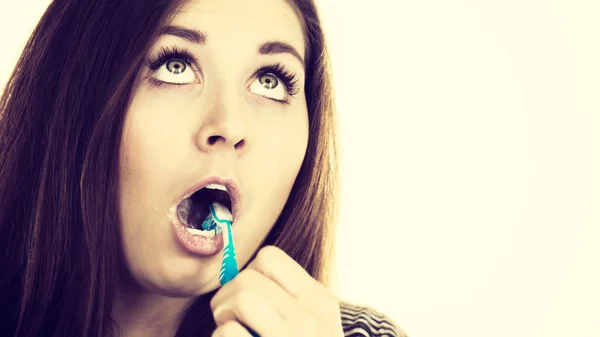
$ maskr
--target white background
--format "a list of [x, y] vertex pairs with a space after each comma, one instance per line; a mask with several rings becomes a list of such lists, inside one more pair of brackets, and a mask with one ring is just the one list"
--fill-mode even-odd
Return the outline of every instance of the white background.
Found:
[[[384, 1], [318, 0], [330, 43], [340, 119], [343, 154], [343, 194], [338, 243], [338, 291], [343, 298], [375, 307], [395, 319], [411, 336], [499, 337], [504, 336], [600, 336], [600, 131], [600, 1], [569, 0], [483, 1], [452, 0]], [[0, 4], [0, 29], [1, 33], [0, 78], [3, 86], [26, 40], [48, 2], [40, 0], [5, 3]]]

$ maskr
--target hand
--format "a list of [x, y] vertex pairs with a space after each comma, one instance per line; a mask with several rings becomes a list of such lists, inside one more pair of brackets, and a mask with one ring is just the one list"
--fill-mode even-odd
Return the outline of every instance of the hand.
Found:
[[317, 337], [343, 337], [339, 302], [334, 294], [313, 278], [295, 261], [279, 248], [272, 246], [266, 246], [260, 250], [254, 260], [232, 280], [221, 288], [215, 295], [210, 303], [217, 326], [213, 336], [226, 337], [251, 337], [245, 326], [251, 328], [262, 337]]

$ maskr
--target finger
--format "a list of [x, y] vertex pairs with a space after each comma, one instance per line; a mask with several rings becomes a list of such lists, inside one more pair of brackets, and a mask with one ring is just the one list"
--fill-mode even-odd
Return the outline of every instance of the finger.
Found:
[[252, 337], [246, 328], [242, 326], [239, 322], [235, 321], [229, 321], [224, 324], [218, 326], [213, 333], [211, 337]]
[[274, 281], [278, 284], [293, 296], [297, 296], [317, 286], [318, 282], [301, 266], [281, 249], [274, 246], [264, 246], [257, 254], [255, 258], [247, 267], [258, 271]]
[[214, 310], [213, 315], [217, 325], [223, 325], [230, 321], [238, 321], [252, 329], [262, 337], [274, 337], [287, 336], [286, 322], [272, 304], [265, 300], [256, 292], [250, 288], [235, 293], [231, 296], [224, 298]]
[[340, 321], [341, 325], [339, 302], [335, 295], [328, 289], [316, 280], [301, 266], [293, 259], [282, 250], [274, 246], [264, 246], [258, 253], [255, 259], [249, 264], [247, 269], [253, 269], [258, 271], [262, 274], [271, 279], [286, 291], [299, 300], [302, 305], [308, 310], [327, 320], [331, 320]]
[[284, 319], [299, 314], [297, 311], [303, 309], [303, 305], [299, 303], [297, 299], [287, 292], [271, 279], [253, 269], [245, 269], [232, 280], [224, 286], [215, 294], [211, 300], [210, 305], [213, 311], [226, 299], [232, 297], [239, 292], [250, 289], [260, 295], [262, 301], [266, 301], [270, 303]]
[[299, 300], [287, 292], [276, 283], [259, 272], [253, 269], [245, 269], [234, 279], [221, 289], [215, 295], [210, 303], [213, 310], [221, 305], [222, 301], [233, 296], [237, 293], [249, 289], [251, 289], [259, 295], [263, 301], [267, 301], [282, 317], [288, 326], [293, 325], [302, 328], [305, 324], [298, 324], [298, 322], [305, 322], [315, 320], [313, 316]]

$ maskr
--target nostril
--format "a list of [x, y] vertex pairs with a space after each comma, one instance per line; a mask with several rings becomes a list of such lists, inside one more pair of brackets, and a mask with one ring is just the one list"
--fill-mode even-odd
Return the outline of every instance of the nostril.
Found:
[[223, 138], [220, 136], [214, 135], [216, 136], [210, 136], [208, 139], [208, 140], [209, 145], [213, 145], [220, 139], [218, 138]]
[[245, 142], [244, 138], [243, 140], [242, 138], [236, 145], [235, 143], [235, 148], [239, 148], [243, 146]]
[[[210, 136], [208, 139], [208, 145], [215, 145], [218, 141], [220, 139], [224, 139], [224, 137], [220, 136]], [[242, 139], [237, 143], [235, 145], [236, 148], [242, 147], [246, 140]]]

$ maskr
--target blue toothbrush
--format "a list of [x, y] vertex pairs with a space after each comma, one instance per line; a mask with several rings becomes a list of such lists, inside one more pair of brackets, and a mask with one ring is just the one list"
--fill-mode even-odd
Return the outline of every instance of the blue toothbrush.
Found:
[[[209, 204], [210, 213], [204, 221], [202, 225], [202, 230], [211, 230], [216, 228], [216, 234], [220, 233], [225, 228], [224, 237], [223, 236], [224, 241], [223, 258], [220, 271], [219, 280], [221, 285], [224, 285], [235, 277], [238, 273], [238, 267], [236, 258], [234, 242], [231, 228], [232, 222], [231, 220], [223, 219], [219, 218], [215, 209], [215, 203]], [[254, 337], [259, 337], [259, 335], [250, 328], [246, 327], [251, 335]]]

